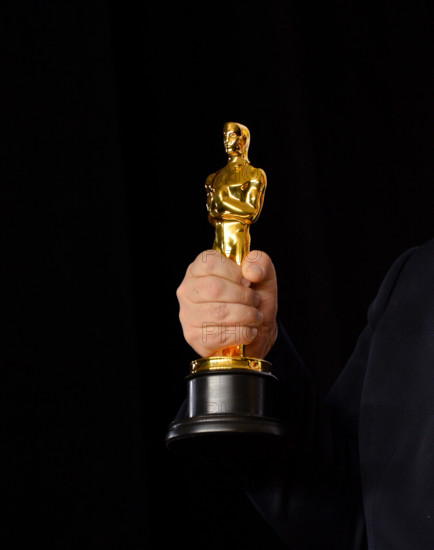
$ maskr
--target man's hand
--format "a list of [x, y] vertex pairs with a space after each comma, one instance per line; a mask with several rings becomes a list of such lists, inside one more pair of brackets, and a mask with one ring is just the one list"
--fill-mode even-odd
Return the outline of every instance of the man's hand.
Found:
[[245, 356], [264, 358], [274, 343], [277, 335], [276, 315], [277, 311], [277, 286], [275, 269], [270, 257], [263, 251], [251, 251], [240, 266], [215, 250], [208, 250], [203, 252], [189, 265], [184, 278], [177, 291], [177, 295], [180, 307], [180, 319], [186, 341], [202, 358], [214, 355], [223, 348], [236, 345], [245, 345]]

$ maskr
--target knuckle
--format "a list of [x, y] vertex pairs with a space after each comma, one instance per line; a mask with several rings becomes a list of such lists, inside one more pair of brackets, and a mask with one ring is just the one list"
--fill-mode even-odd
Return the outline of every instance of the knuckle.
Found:
[[196, 312], [190, 308], [181, 306], [179, 309], [179, 320], [184, 332], [188, 331], [189, 332], [194, 331], [195, 325]]
[[180, 284], [176, 290], [176, 296], [179, 302], [180, 301], [181, 301], [183, 297], [184, 291], [184, 286], [182, 283], [181, 286]]
[[198, 339], [197, 334], [193, 327], [189, 326], [185, 326], [184, 328], [183, 326], [183, 332], [184, 338], [189, 345], [193, 347], [194, 347]]
[[185, 313], [185, 310], [181, 307], [179, 311], [179, 320], [183, 329], [184, 333], [189, 325], [188, 319]]
[[213, 250], [205, 250], [198, 255], [193, 265], [198, 268], [201, 272], [206, 273], [211, 273], [214, 269], [217, 257], [217, 251]]

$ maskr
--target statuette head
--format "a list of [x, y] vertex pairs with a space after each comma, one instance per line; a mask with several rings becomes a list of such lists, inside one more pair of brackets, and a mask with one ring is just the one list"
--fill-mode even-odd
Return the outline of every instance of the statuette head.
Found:
[[234, 122], [226, 122], [223, 128], [224, 144], [225, 150], [229, 157], [239, 156], [247, 160], [248, 160], [247, 154], [250, 142], [250, 133], [247, 127], [241, 124]]

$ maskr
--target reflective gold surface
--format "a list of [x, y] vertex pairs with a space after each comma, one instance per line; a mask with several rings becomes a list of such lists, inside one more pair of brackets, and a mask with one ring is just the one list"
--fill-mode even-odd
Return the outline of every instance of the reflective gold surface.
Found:
[[215, 237], [212, 247], [240, 265], [250, 248], [249, 226], [257, 220], [262, 208], [266, 183], [266, 175], [264, 171], [250, 165], [248, 157], [248, 149], [250, 141], [250, 131], [244, 126], [237, 123], [229, 122], [224, 125], [223, 133], [225, 150], [228, 156], [228, 161], [225, 167], [207, 177], [205, 185], [207, 197], [206, 204], [210, 222], [215, 228]]
[[271, 363], [263, 360], [241, 356], [216, 356], [214, 357], [203, 358], [192, 361], [191, 366], [191, 372], [194, 373], [206, 371], [216, 371], [237, 369], [246, 370], [251, 370], [263, 372], [270, 372], [271, 368]]
[[[213, 248], [240, 265], [250, 250], [250, 225], [258, 219], [262, 208], [267, 181], [265, 172], [261, 169], [253, 167], [249, 162], [248, 153], [250, 141], [250, 133], [247, 127], [235, 122], [226, 122], [223, 128], [224, 147], [228, 158], [227, 164], [221, 169], [207, 177], [205, 184], [206, 194], [206, 204], [209, 222], [215, 227], [215, 236], [213, 244]], [[240, 361], [235, 361], [233, 367], [224, 357], [244, 357], [244, 345], [223, 348], [217, 354], [221, 360], [213, 362], [219, 367], [211, 367], [211, 363], [203, 363], [201, 369], [222, 368], [240, 368]], [[246, 362], [244, 368], [260, 370]], [[199, 369], [195, 363], [192, 368]]]

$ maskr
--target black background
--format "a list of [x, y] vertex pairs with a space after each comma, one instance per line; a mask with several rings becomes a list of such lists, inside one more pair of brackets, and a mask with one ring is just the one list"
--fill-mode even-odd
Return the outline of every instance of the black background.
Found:
[[2, 520], [3, 549], [23, 548], [27, 539], [53, 549], [70, 548], [120, 549], [187, 545], [195, 548], [284, 548], [244, 496], [215, 469], [168, 453], [163, 442], [166, 430], [184, 396], [184, 378], [194, 354], [182, 338], [175, 292], [190, 261], [212, 243], [212, 231], [206, 219], [203, 184], [207, 175], [225, 164], [222, 135], [224, 121], [238, 121], [251, 130], [250, 161], [267, 172], [268, 185], [263, 212], [252, 230], [252, 247], [265, 250], [272, 256], [279, 277], [279, 314], [324, 395], [345, 365], [365, 321], [366, 311], [389, 265], [403, 250], [433, 237], [433, 123], [432, 20], [426, 3], [399, 10], [393, 2], [285, 2], [142, 4], [123, 2], [35, 2], [19, 0], [1, 7], [2, 67], [2, 214], [2, 338], [1, 353], [2, 457], [2, 496], [8, 509]]

